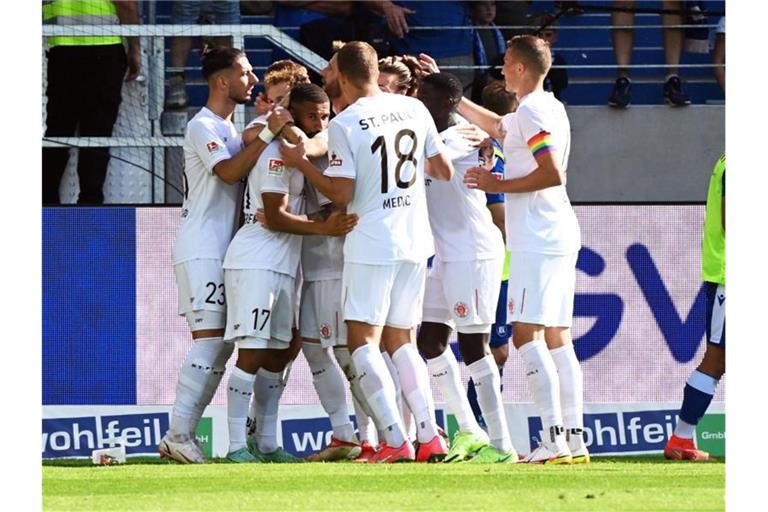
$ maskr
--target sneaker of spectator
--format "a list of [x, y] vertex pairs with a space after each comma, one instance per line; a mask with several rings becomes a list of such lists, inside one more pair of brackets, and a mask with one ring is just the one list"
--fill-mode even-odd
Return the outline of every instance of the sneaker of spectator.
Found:
[[664, 85], [664, 95], [665, 103], [670, 106], [677, 107], [690, 105], [691, 101], [689, 97], [682, 89], [682, 83], [679, 77], [674, 75], [667, 79]]
[[623, 109], [629, 107], [631, 100], [631, 81], [625, 77], [620, 77], [615, 82], [613, 90], [608, 102], [609, 107]]
[[183, 75], [173, 75], [168, 82], [168, 92], [165, 99], [165, 107], [172, 109], [179, 109], [184, 108], [188, 105], [188, 100], [185, 87], [185, 81]]

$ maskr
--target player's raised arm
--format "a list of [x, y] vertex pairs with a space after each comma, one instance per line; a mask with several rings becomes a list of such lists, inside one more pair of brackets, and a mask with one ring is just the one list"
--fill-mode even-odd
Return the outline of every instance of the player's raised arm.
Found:
[[472, 123], [478, 126], [492, 137], [498, 140], [503, 140], [506, 134], [506, 130], [502, 124], [502, 117], [495, 113], [477, 104], [466, 98], [462, 98], [458, 105], [458, 110], [460, 114]]
[[269, 117], [267, 126], [262, 129], [257, 138], [239, 153], [233, 157], [221, 161], [214, 166], [213, 170], [221, 180], [229, 184], [234, 184], [248, 173], [256, 163], [264, 149], [283, 128], [287, 123], [292, 121], [291, 115], [284, 109], [276, 109]]

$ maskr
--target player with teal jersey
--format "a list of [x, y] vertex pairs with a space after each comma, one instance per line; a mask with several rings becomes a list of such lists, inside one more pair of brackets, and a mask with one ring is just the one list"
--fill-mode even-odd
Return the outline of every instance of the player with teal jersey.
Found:
[[702, 250], [702, 278], [705, 284], [707, 297], [706, 336], [707, 345], [703, 360], [690, 376], [684, 389], [684, 396], [677, 425], [673, 435], [665, 446], [664, 454], [667, 459], [702, 461], [710, 458], [708, 453], [697, 449], [694, 437], [695, 428], [710, 405], [720, 379], [725, 372], [725, 160], [724, 153], [716, 163], [710, 181], [707, 199]]

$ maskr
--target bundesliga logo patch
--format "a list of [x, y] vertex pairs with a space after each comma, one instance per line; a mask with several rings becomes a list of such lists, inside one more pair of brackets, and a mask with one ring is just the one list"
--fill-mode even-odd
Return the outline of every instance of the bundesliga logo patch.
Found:
[[457, 302], [454, 307], [454, 311], [457, 316], [461, 318], [465, 318], [468, 314], [468, 309], [466, 305], [462, 302]]
[[268, 162], [268, 174], [272, 176], [280, 176], [283, 174], [284, 166], [284, 162], [280, 159], [276, 159], [270, 158]]
[[332, 331], [330, 325], [323, 323], [320, 328], [320, 332], [321, 338], [326, 340], [330, 338], [332, 333]]
[[330, 168], [331, 167], [341, 166], [343, 162], [340, 158], [338, 158], [335, 152], [331, 152], [331, 158], [329, 164]]
[[514, 314], [515, 308], [514, 300], [511, 300], [508, 302], [508, 306], [509, 314]]
[[207, 142], [206, 147], [209, 152], [213, 152], [219, 150], [220, 146], [214, 141], [212, 141], [208, 143]]

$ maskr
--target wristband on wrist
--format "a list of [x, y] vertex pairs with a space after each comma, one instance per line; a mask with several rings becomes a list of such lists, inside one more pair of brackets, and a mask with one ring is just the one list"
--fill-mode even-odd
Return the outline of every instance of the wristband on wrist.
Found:
[[259, 139], [263, 141], [267, 145], [271, 143], [275, 136], [269, 129], [268, 126], [264, 126], [262, 130], [260, 132], [258, 136]]

